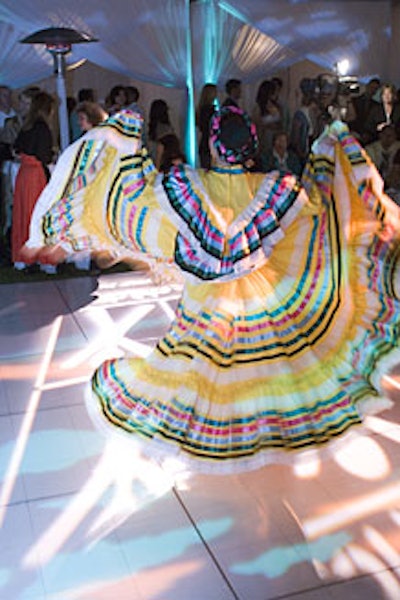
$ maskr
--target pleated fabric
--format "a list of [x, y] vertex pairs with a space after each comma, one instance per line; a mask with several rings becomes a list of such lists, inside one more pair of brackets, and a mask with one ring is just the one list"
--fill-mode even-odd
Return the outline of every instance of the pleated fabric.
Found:
[[44, 192], [31, 234], [31, 245], [61, 243], [68, 251], [108, 249], [121, 256], [142, 254], [176, 264], [186, 281], [173, 323], [147, 359], [128, 357], [107, 361], [99, 367], [92, 378], [93, 404], [98, 416], [116, 431], [127, 433], [151, 453], [178, 456], [196, 468], [210, 471], [239, 470], [278, 461], [291, 460], [294, 452], [320, 448], [361, 424], [363, 416], [390, 406], [381, 389], [381, 377], [399, 358], [399, 208], [383, 193], [381, 180], [365, 153], [343, 124], [336, 124], [314, 147], [301, 183], [293, 175], [248, 173], [236, 166], [200, 172], [185, 166], [176, 166], [166, 175], [156, 175], [144, 151], [128, 155], [106, 141], [86, 139], [71, 151], [54, 186], [64, 190], [56, 201]]

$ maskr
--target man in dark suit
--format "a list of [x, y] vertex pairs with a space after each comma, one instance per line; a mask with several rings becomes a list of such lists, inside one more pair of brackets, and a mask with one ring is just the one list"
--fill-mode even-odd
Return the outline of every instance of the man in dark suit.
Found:
[[229, 79], [225, 85], [225, 91], [227, 96], [221, 106], [232, 106], [239, 107], [239, 102], [241, 95], [241, 81], [237, 79]]
[[351, 129], [359, 134], [363, 143], [368, 143], [372, 140], [367, 139], [366, 134], [365, 126], [370, 110], [377, 103], [373, 98], [380, 86], [380, 82], [379, 78], [371, 78], [366, 85], [364, 93], [353, 99], [353, 104], [356, 114], [356, 119], [350, 123]]

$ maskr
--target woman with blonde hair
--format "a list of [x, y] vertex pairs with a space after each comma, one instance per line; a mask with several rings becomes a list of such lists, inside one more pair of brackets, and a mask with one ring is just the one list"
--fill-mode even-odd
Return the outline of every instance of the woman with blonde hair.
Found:
[[84, 101], [77, 106], [76, 110], [78, 117], [78, 122], [81, 129], [83, 133], [91, 129], [107, 119], [108, 113], [97, 103], [89, 101]]
[[388, 125], [392, 125], [395, 127], [397, 135], [399, 135], [400, 119], [400, 105], [397, 100], [396, 88], [391, 83], [384, 83], [378, 93], [379, 100], [373, 105], [369, 113], [365, 127], [372, 141], [374, 141], [378, 139], [379, 132]]

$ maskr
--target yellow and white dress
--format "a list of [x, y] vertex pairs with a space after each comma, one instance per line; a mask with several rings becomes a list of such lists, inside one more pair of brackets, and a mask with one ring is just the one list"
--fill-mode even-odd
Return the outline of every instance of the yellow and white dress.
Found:
[[107, 249], [124, 256], [148, 255], [177, 265], [186, 283], [171, 327], [147, 359], [125, 358], [104, 362], [93, 376], [92, 387], [99, 413], [115, 427], [147, 442], [148, 448], [185, 458], [204, 469], [243, 469], [289, 458], [292, 452], [321, 446], [362, 422], [363, 415], [387, 407], [379, 382], [384, 371], [400, 359], [399, 344], [400, 302], [395, 290], [399, 273], [400, 209], [382, 192], [382, 183], [373, 165], [343, 124], [336, 124], [315, 144], [301, 184], [293, 175], [248, 173], [237, 165], [205, 172], [182, 165], [173, 168], [167, 175], [156, 174], [144, 150], [131, 155], [134, 116], [121, 112], [95, 132], [72, 145], [61, 158], [46, 191], [42, 194], [32, 221], [30, 245], [60, 244], [70, 252]]

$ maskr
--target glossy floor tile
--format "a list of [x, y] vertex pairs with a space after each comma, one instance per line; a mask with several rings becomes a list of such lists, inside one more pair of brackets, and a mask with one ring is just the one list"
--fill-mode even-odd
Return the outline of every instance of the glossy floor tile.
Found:
[[367, 433], [353, 436], [326, 457], [315, 452], [289, 465], [274, 465], [235, 475], [195, 475], [172, 478], [170, 474], [136, 452], [126, 438], [109, 437], [92, 422], [86, 403], [88, 386], [93, 369], [106, 358], [131, 354], [146, 356], [167, 329], [180, 296], [180, 284], [155, 285], [144, 271], [86, 278], [0, 286], [0, 600], [337, 600], [399, 600], [400, 594], [400, 365], [385, 380], [385, 392], [394, 402], [393, 408], [366, 420]]

